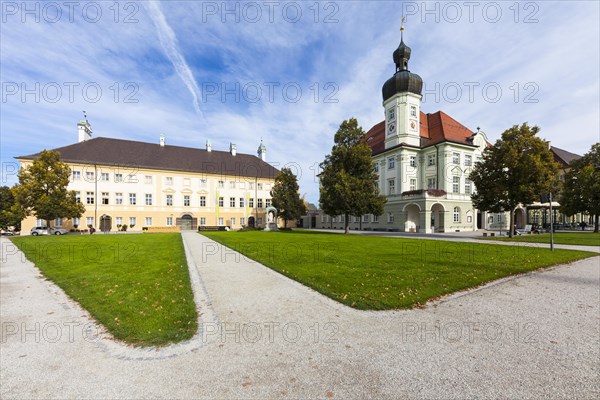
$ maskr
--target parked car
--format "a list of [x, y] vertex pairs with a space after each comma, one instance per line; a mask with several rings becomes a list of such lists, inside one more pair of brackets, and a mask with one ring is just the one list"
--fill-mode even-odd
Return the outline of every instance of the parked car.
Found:
[[64, 229], [58, 228], [36, 227], [35, 227], [31, 229], [31, 235], [35, 236], [42, 235], [63, 235], [67, 233], [68, 233], [68, 231]]

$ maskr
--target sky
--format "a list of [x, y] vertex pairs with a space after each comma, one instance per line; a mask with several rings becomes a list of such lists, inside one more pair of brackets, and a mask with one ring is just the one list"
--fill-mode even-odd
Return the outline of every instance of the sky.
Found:
[[493, 143], [505, 129], [524, 122], [541, 127], [540, 137], [567, 151], [583, 154], [600, 138], [600, 1], [403, 2], [399, 1], [297, 1], [249, 2], [151, 1], [27, 2], [2, 0], [1, 4], [0, 47], [1, 112], [0, 117], [0, 159], [2, 163], [2, 185], [16, 184], [16, 157], [77, 142], [77, 124], [85, 111], [96, 136], [154, 142], [164, 133], [167, 144], [203, 148], [209, 139], [214, 149], [227, 151], [233, 141], [240, 153], [255, 154], [262, 139], [267, 148], [267, 161], [278, 168], [291, 167], [298, 175], [301, 193], [311, 202], [318, 203], [318, 165], [332, 148], [334, 134], [342, 121], [355, 116], [365, 131], [384, 119], [380, 87], [395, 71], [392, 54], [400, 42], [400, 20], [405, 16], [404, 42], [413, 49], [408, 69], [424, 78], [422, 111], [429, 114], [441, 110], [475, 132], [479, 126]]

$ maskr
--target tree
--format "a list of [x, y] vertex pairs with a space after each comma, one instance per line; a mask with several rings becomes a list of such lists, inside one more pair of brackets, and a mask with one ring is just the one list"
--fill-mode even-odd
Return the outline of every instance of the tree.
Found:
[[560, 197], [560, 202], [561, 212], [570, 216], [580, 212], [584, 212], [588, 213], [594, 217], [594, 232], [599, 232], [600, 200], [600, 143], [597, 143], [592, 146], [591, 150], [579, 159], [573, 160], [569, 163], [569, 168], [564, 175], [562, 191]]
[[306, 213], [306, 207], [303, 200], [299, 194], [299, 186], [297, 182], [297, 178], [289, 168], [283, 168], [275, 178], [275, 182], [271, 191], [272, 200], [272, 204], [278, 211], [280, 217], [284, 219], [285, 228], [287, 228], [288, 220], [296, 220]]
[[13, 190], [7, 186], [2, 186], [0, 189], [0, 229], [7, 230], [11, 227], [18, 231], [20, 228], [21, 221], [24, 217], [19, 207], [17, 207], [13, 192]]
[[17, 204], [24, 216], [33, 214], [40, 219], [46, 220], [47, 226], [50, 227], [50, 221], [56, 218], [71, 218], [80, 217], [86, 209], [76, 198], [75, 192], [66, 190], [71, 172], [69, 166], [60, 160], [60, 152], [43, 150], [32, 164], [22, 169], [19, 173], [19, 185], [14, 188], [14, 193]]
[[349, 233], [349, 216], [360, 216], [366, 214], [382, 215], [386, 197], [380, 194], [377, 184], [378, 177], [374, 170], [369, 146], [362, 141], [365, 133], [354, 117], [347, 121], [343, 121], [334, 137], [334, 145], [331, 152], [320, 165], [322, 171], [320, 175], [320, 206], [325, 213], [332, 216], [345, 215], [345, 234]]
[[542, 194], [549, 192], [555, 182], [558, 166], [554, 161], [547, 142], [536, 136], [540, 129], [536, 126], [530, 127], [525, 123], [520, 126], [516, 125], [502, 133], [502, 139], [497, 141], [492, 147], [488, 147], [483, 153], [482, 161], [475, 166], [470, 177], [477, 190], [471, 197], [475, 207], [479, 209], [494, 212], [510, 211], [509, 237], [513, 237], [514, 217], [514, 211], [519, 204], [532, 204]]

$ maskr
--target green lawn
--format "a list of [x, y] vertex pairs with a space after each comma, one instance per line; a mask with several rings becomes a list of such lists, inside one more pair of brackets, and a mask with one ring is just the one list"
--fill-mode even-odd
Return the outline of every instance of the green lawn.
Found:
[[[554, 234], [554, 244], [594, 246], [600, 246], [600, 233], [586, 232], [562, 232]], [[490, 238], [481, 238], [487, 240], [516, 241], [515, 242], [545, 243], [550, 244], [550, 233], [547, 234], [526, 234], [519, 236], [514, 236], [512, 239], [507, 237], [497, 238], [498, 237]]]
[[598, 254], [588, 252], [538, 249], [529, 247], [443, 241], [305, 232], [249, 232], [202, 232], [206, 236], [217, 241], [285, 275], [306, 285], [335, 300], [355, 308], [377, 310], [410, 308], [447, 294], [476, 286], [503, 277], [593, 256]]
[[70, 297], [78, 302], [116, 338], [137, 346], [147, 346], [162, 345], [187, 339], [193, 336], [197, 330], [197, 315], [181, 236], [175, 233], [152, 234], [102, 235], [69, 235], [61, 236], [21, 237], [11, 239], [41, 271], [45, 276], [63, 289]]

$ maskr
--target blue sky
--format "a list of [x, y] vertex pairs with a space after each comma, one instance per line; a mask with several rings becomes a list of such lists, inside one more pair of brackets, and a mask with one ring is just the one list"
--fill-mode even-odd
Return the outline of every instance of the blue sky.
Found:
[[510, 126], [524, 122], [541, 126], [541, 136], [556, 146], [582, 155], [599, 139], [600, 119], [599, 2], [401, 2], [397, 1], [289, 2], [194, 2], [190, 1], [45, 3], [3, 1], [0, 42], [2, 94], [0, 153], [4, 184], [15, 184], [13, 157], [73, 143], [77, 140], [76, 124], [85, 109], [96, 136], [157, 142], [163, 132], [168, 144], [203, 147], [208, 138], [215, 149], [228, 150], [230, 141], [236, 143], [239, 152], [255, 154], [262, 137], [268, 149], [267, 160], [278, 167], [289, 165], [299, 171], [301, 191], [311, 201], [318, 202], [318, 186], [314, 177], [317, 165], [331, 149], [334, 133], [343, 120], [355, 116], [365, 130], [383, 119], [381, 86], [394, 72], [392, 53], [400, 41], [400, 16], [407, 15], [405, 42], [413, 49], [409, 69], [424, 78], [426, 94], [421, 108], [425, 113], [442, 110], [472, 130], [479, 126], [493, 142]]

